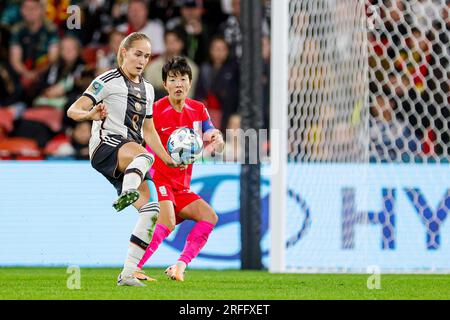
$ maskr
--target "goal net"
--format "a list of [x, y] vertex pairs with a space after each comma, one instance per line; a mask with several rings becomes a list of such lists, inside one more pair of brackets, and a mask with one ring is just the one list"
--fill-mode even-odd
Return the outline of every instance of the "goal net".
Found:
[[[270, 271], [365, 272], [375, 266], [383, 271], [402, 272], [413, 270], [450, 270], [450, 241], [442, 236], [445, 218], [450, 211], [449, 159], [450, 145], [449, 83], [448, 0], [285, 0], [272, 2], [272, 66], [274, 73], [272, 80], [272, 110], [272, 129], [282, 131], [281, 148], [287, 147], [288, 154], [272, 154], [272, 160], [281, 162], [279, 174], [272, 176], [270, 260]], [[434, 259], [429, 259], [432, 252], [437, 252]], [[284, 100], [286, 107], [279, 109]]]

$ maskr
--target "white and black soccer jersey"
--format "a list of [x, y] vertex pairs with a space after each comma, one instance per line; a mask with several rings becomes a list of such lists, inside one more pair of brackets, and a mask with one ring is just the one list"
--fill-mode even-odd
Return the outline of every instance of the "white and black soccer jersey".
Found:
[[143, 122], [145, 118], [151, 118], [153, 113], [154, 91], [153, 86], [141, 77], [140, 83], [136, 83], [130, 80], [123, 72], [120, 67], [106, 72], [95, 78], [83, 94], [91, 99], [95, 105], [102, 102], [107, 106], [108, 116], [103, 121], [93, 121], [89, 146], [89, 152], [91, 160], [94, 152], [101, 143], [107, 144], [113, 147], [117, 146], [119, 141], [113, 137], [118, 135], [141, 144], [144, 142], [142, 128]]

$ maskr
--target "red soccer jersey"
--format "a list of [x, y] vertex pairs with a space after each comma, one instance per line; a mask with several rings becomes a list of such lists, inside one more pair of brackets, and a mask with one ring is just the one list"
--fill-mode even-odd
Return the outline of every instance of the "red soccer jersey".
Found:
[[[193, 129], [200, 135], [212, 126], [209, 115], [206, 108], [203, 103], [190, 99], [186, 99], [184, 107], [181, 112], [176, 111], [171, 105], [167, 96], [154, 103], [153, 108], [153, 119], [156, 130], [164, 147], [167, 151], [167, 142], [169, 137], [172, 132], [179, 128], [185, 127]], [[157, 185], [167, 185], [171, 186], [173, 190], [181, 190], [190, 189], [190, 185], [193, 165], [188, 165], [188, 168], [184, 170], [168, 167], [159, 157], [155, 156], [155, 162], [152, 169], [154, 169], [153, 178]]]

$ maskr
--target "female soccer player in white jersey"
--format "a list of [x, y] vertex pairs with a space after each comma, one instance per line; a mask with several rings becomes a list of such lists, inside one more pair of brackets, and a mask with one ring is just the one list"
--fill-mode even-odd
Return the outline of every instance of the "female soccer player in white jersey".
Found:
[[93, 124], [89, 146], [89, 152], [92, 166], [109, 180], [117, 190], [119, 197], [112, 206], [119, 211], [132, 204], [139, 212], [139, 218], [131, 236], [127, 257], [123, 269], [118, 278], [118, 285], [145, 286], [138, 280], [152, 280], [141, 273], [137, 274], [137, 266], [152, 238], [157, 218], [160, 210], [155, 186], [148, 172], [154, 161], [154, 156], [147, 151], [144, 146], [146, 142], [167, 166], [172, 167], [178, 166], [166, 152], [155, 129], [152, 117], [153, 112], [154, 90], [151, 84], [145, 81], [141, 75], [151, 56], [151, 46], [150, 41], [146, 35], [141, 33], [132, 33], [123, 40], [118, 51], [118, 62], [119, 68], [106, 72], [96, 78], [85, 92], [69, 109], [67, 113], [69, 117], [77, 121], [93, 120]]
[[[186, 220], [194, 220], [196, 223], [186, 239], [186, 245], [177, 262], [166, 270], [166, 274], [173, 280], [184, 281], [184, 272], [187, 266], [199, 253], [206, 243], [209, 236], [218, 220], [216, 213], [201, 197], [190, 190], [190, 186], [193, 164], [185, 168], [169, 168], [162, 159], [158, 156], [155, 160], [153, 177], [157, 190], [161, 210], [152, 240], [143, 258], [138, 265], [140, 269], [162, 242], [170, 233], [174, 229], [176, 224]], [[193, 129], [204, 136], [204, 141], [211, 141], [207, 148], [221, 152], [224, 144], [220, 131], [213, 126], [205, 106], [200, 102], [187, 98], [191, 86], [192, 78], [192, 72], [185, 58], [174, 57], [165, 64], [162, 71], [163, 84], [169, 95], [154, 103], [154, 124], [164, 146], [173, 131], [180, 127], [185, 127]]]

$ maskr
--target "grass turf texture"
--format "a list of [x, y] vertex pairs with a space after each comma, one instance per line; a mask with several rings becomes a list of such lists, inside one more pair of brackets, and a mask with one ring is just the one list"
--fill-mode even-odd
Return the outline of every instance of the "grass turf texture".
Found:
[[146, 269], [147, 274], [157, 279], [157, 282], [146, 282], [147, 287], [116, 287], [116, 279], [120, 269], [81, 268], [81, 290], [70, 290], [66, 287], [69, 276], [65, 268], [0, 268], [0, 299], [47, 299], [106, 300], [111, 299], [188, 300], [262, 300], [281, 299], [279, 300], [317, 299], [450, 299], [450, 275], [381, 275], [381, 290], [368, 290], [367, 285], [368, 274], [273, 274], [263, 271], [248, 271], [228, 270], [224, 271], [202, 270], [187, 270], [185, 282], [177, 282], [166, 279], [163, 269]]

